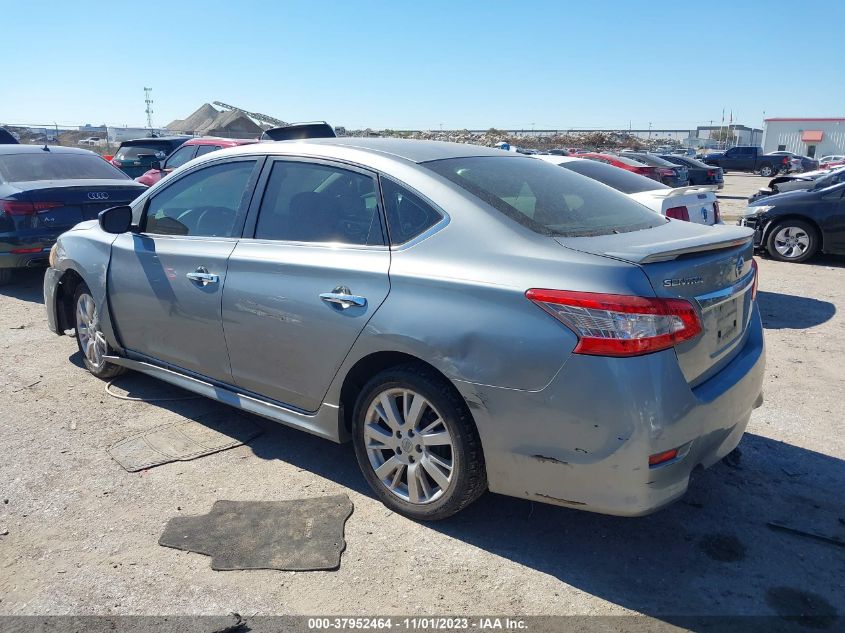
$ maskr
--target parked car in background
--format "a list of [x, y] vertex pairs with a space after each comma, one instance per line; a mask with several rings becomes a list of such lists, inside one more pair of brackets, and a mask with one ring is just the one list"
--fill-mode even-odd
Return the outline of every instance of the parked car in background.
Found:
[[664, 184], [671, 187], [681, 187], [689, 184], [689, 179], [686, 166], [676, 164], [666, 160], [655, 154], [642, 152], [623, 152], [620, 155], [636, 160], [656, 168], [660, 177], [660, 181]]
[[95, 146], [99, 145], [104, 142], [104, 139], [97, 137], [89, 137], [84, 139], [80, 139], [77, 143], [79, 145], [91, 146]]
[[187, 141], [174, 151], [163, 161], [153, 161], [151, 169], [134, 179], [138, 182], [147, 186], [151, 186], [180, 166], [195, 158], [220, 149], [259, 142], [255, 139], [228, 139], [213, 137], [197, 137]]
[[786, 156], [790, 158], [790, 167], [789, 171], [798, 172], [813, 171], [819, 168], [819, 162], [809, 157], [796, 154], [791, 152], [783, 151], [776, 151], [766, 155], [777, 156]]
[[[790, 262], [803, 262], [820, 252], [845, 256], [845, 184], [840, 179], [836, 184], [774, 194], [750, 202], [744, 215], [739, 221], [739, 225], [751, 228], [755, 230], [754, 245], [763, 249], [774, 259]], [[822, 186], [830, 181], [822, 181]]]
[[754, 201], [764, 197], [789, 191], [822, 189], [845, 181], [845, 165], [843, 167], [796, 174], [778, 176], [770, 181], [767, 187], [759, 189], [749, 200]]
[[550, 149], [546, 151], [547, 154], [554, 155], [563, 156], [567, 156], [571, 153], [566, 149], [560, 148], [556, 148], [554, 149]]
[[117, 205], [127, 204], [145, 189], [91, 151], [75, 148], [21, 144], [0, 145], [0, 284], [10, 282], [15, 268], [46, 266], [48, 254], [58, 235], [79, 222], [96, 218], [100, 210]]
[[657, 169], [638, 160], [614, 154], [599, 153], [593, 152], [578, 153], [578, 157], [588, 159], [607, 164], [641, 175], [656, 181], [660, 182], [660, 175]]
[[18, 144], [19, 142], [17, 138], [10, 132], [4, 128], [0, 127], [0, 145], [5, 144]]
[[538, 158], [596, 180], [627, 195], [636, 201], [669, 218], [709, 225], [721, 223], [719, 204], [714, 191], [716, 187], [699, 187], [689, 186], [672, 188], [640, 175], [609, 165], [579, 158], [544, 155]]
[[739, 444], [753, 409], [761, 404], [765, 357], [750, 229], [734, 226], [707, 227], [668, 220], [609, 187], [536, 158], [468, 144], [377, 138], [336, 138], [250, 145], [222, 150], [188, 163], [128, 206], [114, 208], [60, 236], [43, 283], [49, 329], [58, 334], [74, 327], [86, 369], [104, 380], [130, 368], [336, 442], [351, 440], [359, 466], [375, 495], [394, 511], [418, 520], [442, 519], [466, 507], [486, 490], [571, 508], [621, 515], [649, 514], [685, 494], [692, 471], [715, 464]]
[[130, 177], [134, 178], [142, 175], [151, 168], [153, 162], [163, 160], [171, 153], [192, 137], [185, 135], [180, 136], [156, 137], [137, 139], [122, 142], [117, 151], [111, 160], [111, 164], [120, 169]]
[[828, 155], [819, 159], [819, 169], [825, 169], [838, 166], [845, 165], [845, 155]]
[[761, 147], [753, 146], [738, 146], [729, 149], [723, 153], [719, 152], [706, 154], [702, 159], [706, 164], [721, 167], [725, 173], [730, 171], [751, 172], [756, 172], [765, 177], [770, 177], [782, 171], [787, 171], [790, 166], [790, 159], [786, 156], [777, 156], [769, 154], [764, 154]]
[[666, 154], [659, 156], [669, 162], [686, 167], [690, 185], [713, 185], [720, 189], [724, 188], [724, 180], [722, 168], [712, 166], [690, 157], [673, 154]]

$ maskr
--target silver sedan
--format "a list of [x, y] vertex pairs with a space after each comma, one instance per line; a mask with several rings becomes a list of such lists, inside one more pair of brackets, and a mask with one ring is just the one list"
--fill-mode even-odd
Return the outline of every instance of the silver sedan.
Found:
[[351, 441], [364, 476], [385, 505], [414, 519], [441, 519], [458, 511], [486, 491], [602, 513], [634, 516], [650, 512], [682, 496], [695, 467], [712, 465], [738, 445], [753, 408], [760, 405], [765, 356], [749, 228], [699, 225], [665, 218], [602, 184], [534, 158], [471, 145], [416, 141], [341, 138], [257, 144], [213, 153], [186, 164], [126, 207], [113, 208], [63, 234], [53, 251], [44, 286], [49, 325], [56, 334], [74, 330], [88, 371], [105, 380], [128, 368], [337, 442]]

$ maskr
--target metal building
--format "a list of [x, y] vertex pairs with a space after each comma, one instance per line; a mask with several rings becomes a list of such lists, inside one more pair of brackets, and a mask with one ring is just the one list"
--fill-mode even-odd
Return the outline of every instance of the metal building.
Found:
[[817, 158], [827, 155], [838, 155], [845, 154], [845, 118], [769, 118], [764, 120], [763, 143], [764, 152], [786, 151]]

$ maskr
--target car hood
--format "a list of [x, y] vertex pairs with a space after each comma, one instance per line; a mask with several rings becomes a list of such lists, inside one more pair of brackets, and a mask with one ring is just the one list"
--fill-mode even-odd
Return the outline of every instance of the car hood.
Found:
[[[785, 204], [801, 202], [815, 199], [817, 192], [812, 192], [805, 189], [799, 189], [775, 194], [767, 196], [759, 201], [760, 206], [764, 204], [769, 206], [773, 206], [777, 204]], [[757, 206], [759, 202], [755, 201], [747, 206], [751, 207]]]
[[666, 223], [650, 229], [618, 234], [589, 237], [556, 237], [556, 241], [563, 246], [575, 250], [622, 260], [637, 264], [642, 264], [672, 260], [690, 253], [727, 248], [741, 243], [751, 238], [753, 231], [745, 227], [726, 225], [707, 226], [678, 220], [668, 220]]

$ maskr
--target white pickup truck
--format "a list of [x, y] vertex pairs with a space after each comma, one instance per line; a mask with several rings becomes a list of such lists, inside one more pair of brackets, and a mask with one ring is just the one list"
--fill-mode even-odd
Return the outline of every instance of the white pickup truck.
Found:
[[584, 159], [554, 155], [536, 155], [537, 159], [552, 163], [600, 182], [627, 195], [638, 202], [667, 217], [707, 225], [721, 224], [719, 205], [715, 192], [718, 186], [703, 185], [687, 186], [672, 188], [651, 179], [611, 165]]

